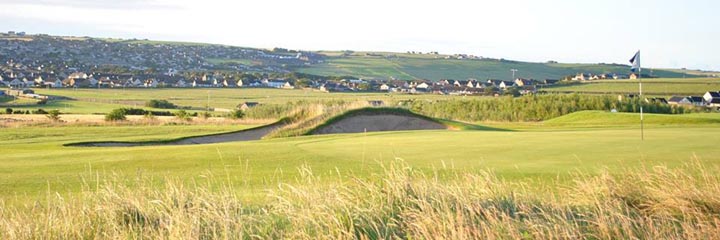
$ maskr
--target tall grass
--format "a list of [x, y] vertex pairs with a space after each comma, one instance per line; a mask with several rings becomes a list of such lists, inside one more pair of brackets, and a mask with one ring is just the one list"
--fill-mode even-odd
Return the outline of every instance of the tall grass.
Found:
[[307, 167], [299, 168], [301, 177], [295, 183], [283, 184], [268, 190], [268, 201], [261, 204], [245, 204], [236, 194], [232, 185], [224, 184], [223, 177], [208, 177], [206, 182], [185, 183], [167, 178], [160, 188], [151, 179], [141, 178], [130, 182], [110, 177], [98, 184], [88, 183], [79, 195], [64, 197], [49, 192], [47, 199], [19, 206], [0, 203], [0, 239], [137, 239], [141, 238], [188, 239], [396, 239], [709, 239], [720, 239], [720, 178], [715, 174], [718, 169], [708, 169], [698, 164], [672, 170], [663, 166], [629, 171], [624, 176], [578, 174], [573, 183], [560, 186], [539, 186], [503, 181], [491, 172], [457, 173], [450, 171], [423, 173], [398, 160], [384, 166], [384, 172], [368, 180], [355, 178], [333, 184], [324, 183]]
[[304, 135], [308, 133], [312, 130], [331, 119], [350, 110], [363, 108], [369, 106], [368, 101], [356, 101], [352, 102], [338, 101], [333, 102], [319, 103], [313, 104], [299, 105], [289, 113], [287, 119], [289, 123], [283, 127], [272, 132], [266, 136], [266, 138], [287, 137]]

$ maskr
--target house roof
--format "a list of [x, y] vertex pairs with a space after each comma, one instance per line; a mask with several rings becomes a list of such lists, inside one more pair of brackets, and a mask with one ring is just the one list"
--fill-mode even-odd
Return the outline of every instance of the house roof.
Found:
[[708, 92], [712, 98], [720, 98], [720, 91], [714, 92], [710, 91]]
[[691, 102], [695, 103], [702, 102], [705, 100], [701, 97], [697, 96], [689, 96], [688, 98]]
[[668, 101], [669, 102], [674, 102], [676, 103], [682, 101], [684, 98], [685, 100], [685, 97], [675, 96], [671, 97]]

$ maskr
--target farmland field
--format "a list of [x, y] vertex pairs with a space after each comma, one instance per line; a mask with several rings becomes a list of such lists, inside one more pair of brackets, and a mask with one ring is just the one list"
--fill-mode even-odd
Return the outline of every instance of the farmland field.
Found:
[[[574, 64], [503, 61], [493, 59], [471, 60], [444, 59], [445, 55], [423, 55], [392, 53], [374, 53], [381, 56], [367, 56], [365, 52], [357, 52], [350, 55], [330, 57], [325, 63], [312, 65], [308, 67], [298, 69], [298, 71], [310, 74], [330, 76], [352, 76], [357, 77], [387, 79], [392, 77], [405, 80], [426, 79], [436, 81], [442, 79], [464, 80], [469, 78], [484, 79], [511, 79], [510, 69], [518, 69], [516, 77], [540, 79], [559, 79], [569, 75], [574, 75], [578, 73], [628, 73], [630, 69], [626, 66], [607, 64]], [[657, 70], [653, 72], [657, 77], [680, 78], [684, 75], [680, 72], [661, 70]], [[686, 74], [687, 77], [696, 77], [696, 75]], [[336, 54], [323, 52], [325, 54], [332, 55]]]
[[232, 109], [245, 102], [258, 102], [262, 104], [281, 104], [301, 101], [310, 102], [337, 101], [353, 101], [382, 100], [391, 102], [409, 99], [423, 99], [427, 100], [457, 98], [452, 96], [432, 95], [396, 95], [384, 93], [327, 93], [309, 90], [257, 89], [248, 88], [234, 89], [184, 89], [171, 88], [167, 89], [36, 89], [37, 94], [66, 97], [70, 99], [51, 101], [46, 105], [35, 105], [33, 101], [21, 98], [22, 103], [17, 106], [9, 106], [14, 109], [33, 110], [40, 108], [60, 110], [64, 113], [77, 113], [81, 114], [106, 113], [116, 108], [123, 107], [143, 107], [147, 101], [154, 99], [165, 99], [179, 106], [187, 106], [192, 107], [196, 110], [204, 110], [209, 104], [209, 108], [217, 108]]

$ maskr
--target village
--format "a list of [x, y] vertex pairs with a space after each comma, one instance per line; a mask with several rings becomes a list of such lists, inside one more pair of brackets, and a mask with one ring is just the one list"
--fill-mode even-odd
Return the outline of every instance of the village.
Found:
[[[390, 77], [386, 79], [365, 79], [348, 76], [342, 77], [330, 77], [293, 73], [293, 67], [322, 63], [325, 57], [321, 54], [277, 48], [272, 50], [265, 50], [217, 45], [187, 44], [142, 44], [143, 40], [120, 40], [32, 35], [30, 39], [22, 40], [28, 37], [24, 32], [11, 31], [0, 35], [0, 87], [10, 88], [3, 94], [47, 100], [48, 96], [34, 94], [33, 88], [94, 88], [98, 89], [109, 88], [255, 88], [308, 89], [323, 92], [380, 92], [410, 94], [473, 95], [495, 96], [504, 95], [518, 96], [541, 93], [546, 88], [561, 84], [572, 84], [598, 80], [652, 78], [648, 75], [609, 73], [579, 73], [559, 79], [538, 79], [513, 78], [509, 80], [468, 78], [463, 80], [445, 79], [423, 80], [401, 80]], [[645, 100], [669, 104], [715, 108], [719, 106], [717, 92], [708, 92], [703, 96], [674, 96], [670, 98], [650, 98]], [[251, 59], [251, 65], [247, 62], [217, 62], [212, 59]], [[459, 59], [474, 59], [480, 57], [462, 54], [451, 57]]]

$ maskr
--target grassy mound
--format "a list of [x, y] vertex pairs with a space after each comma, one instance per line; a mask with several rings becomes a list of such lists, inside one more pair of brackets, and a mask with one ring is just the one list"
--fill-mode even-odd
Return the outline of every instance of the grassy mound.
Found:
[[[392, 108], [384, 107], [382, 108], [363, 108], [350, 110], [330, 118], [326, 121], [316, 126], [305, 133], [305, 135], [318, 134], [329, 128], [337, 125], [344, 121], [353, 120], [357, 120], [357, 118], [366, 118], [374, 116], [383, 117], [405, 117], [405, 121], [412, 121], [418, 123], [416, 126], [403, 126], [397, 129], [392, 129], [392, 126], [383, 126], [389, 130], [413, 130], [417, 127], [417, 130], [426, 129], [438, 129], [467, 130], [500, 130], [492, 128], [480, 126], [449, 120], [438, 119], [415, 113], [407, 109], [401, 108]], [[387, 130], [379, 130], [383, 132]]]
[[[639, 113], [614, 113], [603, 111], [580, 111], [545, 121], [544, 123], [548, 125], [582, 125], [586, 126], [623, 125], [630, 125], [639, 124]], [[645, 124], [672, 125], [697, 124], [716, 124], [720, 123], [720, 114], [695, 113], [691, 114], [677, 114], [673, 115], [667, 114], [644, 114], [644, 120]]]

